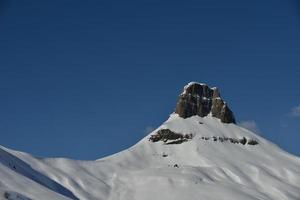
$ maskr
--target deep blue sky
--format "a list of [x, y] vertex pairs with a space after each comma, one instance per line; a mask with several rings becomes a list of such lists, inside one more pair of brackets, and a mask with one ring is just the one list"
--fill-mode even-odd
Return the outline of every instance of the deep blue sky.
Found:
[[38, 0], [26, 1], [0, 1], [0, 127], [1, 145], [41, 156], [61, 156], [79, 159], [94, 159], [117, 152], [132, 145], [146, 135], [145, 130], [157, 126], [163, 122], [173, 110], [179, 93], [187, 82], [192, 81], [206, 82], [211, 86], [219, 86], [222, 95], [234, 112], [238, 121], [254, 121], [263, 136], [290, 152], [300, 156], [300, 118], [297, 113], [291, 114], [291, 110], [300, 104], [300, 3], [296, 1], [260, 0], [242, 1], [238, 0], [174, 1], [94, 1], [60, 0], [42, 1]]

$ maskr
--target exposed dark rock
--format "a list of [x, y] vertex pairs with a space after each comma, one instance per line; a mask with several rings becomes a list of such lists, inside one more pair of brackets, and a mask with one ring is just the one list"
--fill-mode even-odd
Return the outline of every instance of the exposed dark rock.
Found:
[[255, 145], [259, 144], [258, 141], [251, 139], [247, 141], [249, 142], [246, 144], [251, 145]]
[[[169, 129], [160, 129], [155, 135], [151, 135], [149, 139], [149, 141], [156, 142], [161, 141], [165, 142], [167, 144], [179, 144], [193, 138], [193, 135], [191, 134], [186, 134], [176, 133], [172, 131]], [[169, 141], [167, 140], [172, 140], [172, 142], [167, 143]]]
[[175, 111], [179, 116], [183, 118], [187, 118], [192, 116], [197, 115], [201, 117], [204, 117], [211, 113], [213, 117], [219, 118], [223, 123], [235, 123], [235, 119], [233, 114], [227, 105], [220, 96], [219, 90], [216, 88], [211, 88], [204, 84], [196, 83], [192, 82], [185, 86], [183, 93], [179, 95]]
[[244, 145], [247, 143], [247, 139], [244, 137], [238, 141], [240, 142], [240, 143]]
[[4, 198], [8, 200], [33, 200], [31, 199], [26, 197], [22, 195], [15, 192], [10, 192], [12, 193], [8, 192], [5, 192], [4, 194]]
[[193, 134], [185, 134], [184, 137], [186, 139], [192, 139], [193, 138]]
[[236, 123], [235, 120], [233, 112], [232, 112], [226, 104], [226, 102], [221, 111], [220, 120], [224, 123]]
[[241, 139], [226, 137], [220, 137], [212, 136], [211, 138], [202, 136], [201, 139], [204, 140], [208, 140], [213, 139], [211, 140], [215, 142], [217, 141], [222, 142], [226, 142], [228, 141], [234, 144], [238, 144], [247, 145], [245, 144], [252, 145], [256, 145], [260, 143], [256, 140], [252, 139], [248, 139], [245, 137], [244, 137]]
[[234, 138], [229, 138], [229, 141], [234, 144], [238, 144], [239, 142], [239, 140]]
[[4, 196], [6, 199], [9, 199], [10, 195], [7, 191], [6, 193], [5, 191]]

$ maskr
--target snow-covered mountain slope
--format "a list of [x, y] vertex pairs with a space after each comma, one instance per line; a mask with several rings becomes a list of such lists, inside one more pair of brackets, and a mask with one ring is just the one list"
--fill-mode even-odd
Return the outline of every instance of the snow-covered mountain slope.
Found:
[[[60, 158], [38, 159], [24, 153], [14, 151], [1, 147], [0, 186], [4, 199], [4, 193], [15, 194], [32, 199], [109, 199], [113, 200], [120, 199], [128, 200], [173, 199], [246, 199], [259, 199], [264, 200], [286, 199], [293, 200], [300, 199], [300, 159], [283, 151], [273, 144], [249, 131], [234, 124], [225, 124], [210, 116], [203, 118], [196, 116], [185, 119], [181, 118], [176, 114], [172, 114], [168, 120], [160, 127], [131, 148], [114, 155], [95, 161], [79, 161]], [[154, 143], [149, 140], [151, 134], [155, 134], [159, 129], [169, 129], [178, 133], [193, 134], [193, 138], [180, 144], [166, 144], [161, 141]], [[260, 144], [254, 145], [233, 144], [229, 141], [214, 141], [213, 136], [224, 138], [244, 138], [257, 140]], [[202, 137], [209, 138], [208, 140], [202, 139]]]
[[[155, 199], [186, 200], [196, 199], [215, 200], [300, 200], [300, 159], [283, 151], [275, 145], [261, 137], [233, 123], [222, 123], [220, 119], [214, 117], [210, 114], [204, 117], [196, 116], [184, 118], [173, 112], [167, 121], [132, 147], [117, 154], [94, 161], [82, 161], [59, 158], [36, 158], [28, 154], [0, 147], [0, 199], [20, 199], [24, 200], [31, 199], [39, 200], [68, 199], [93, 200], [151, 200]], [[168, 133], [174, 133], [169, 140], [157, 141], [149, 140], [161, 130], [168, 130]], [[259, 144], [250, 145], [248, 141], [255, 141]], [[183, 136], [176, 139], [172, 138], [175, 134]]]

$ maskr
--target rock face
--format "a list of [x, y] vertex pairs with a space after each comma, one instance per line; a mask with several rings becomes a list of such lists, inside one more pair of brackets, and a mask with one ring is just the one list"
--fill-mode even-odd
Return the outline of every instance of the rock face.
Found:
[[184, 87], [184, 91], [180, 94], [178, 99], [175, 112], [182, 118], [187, 118], [192, 116], [197, 115], [201, 117], [204, 117], [211, 113], [212, 116], [220, 119], [224, 123], [235, 123], [235, 118], [232, 111], [229, 108], [225, 101], [221, 97], [218, 88], [211, 88], [204, 84], [192, 82]]
[[[193, 134], [188, 134], [176, 133], [172, 131], [169, 129], [161, 129], [155, 134], [150, 136], [149, 141], [155, 142], [162, 141], [166, 143], [167, 144], [179, 144], [193, 138]], [[168, 143], [167, 143], [169, 139], [170, 140], [173, 141]]]

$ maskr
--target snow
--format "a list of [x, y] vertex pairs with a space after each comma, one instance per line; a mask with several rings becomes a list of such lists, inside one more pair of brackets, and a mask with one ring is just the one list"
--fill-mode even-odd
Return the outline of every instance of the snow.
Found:
[[[155, 199], [186, 200], [196, 199], [215, 200], [225, 199], [262, 200], [300, 200], [300, 158], [289, 154], [260, 136], [248, 130], [233, 124], [222, 124], [219, 119], [208, 116], [203, 118], [196, 116], [185, 119], [181, 118], [176, 114], [171, 114], [168, 120], [155, 130], [132, 147], [116, 154], [94, 161], [83, 161], [60, 158], [36, 158], [28, 154], [0, 147], [0, 200], [6, 199], [4, 194], [8, 192], [13, 200], [18, 195], [23, 199], [41, 199], [46, 200], [51, 199], [110, 200], [151, 200]], [[194, 134], [194, 138], [181, 144], [166, 145], [162, 141], [154, 143], [148, 140], [151, 135], [160, 129], [169, 129], [177, 133]], [[258, 141], [259, 145], [246, 145], [200, 139], [204, 137], [214, 137], [225, 137], [254, 139]]]
[[191, 81], [193, 82], [189, 82], [185, 87], [184, 85], [184, 89], [185, 89], [191, 86], [192, 85], [199, 84], [197, 85], [207, 86], [207, 84], [198, 82]]

